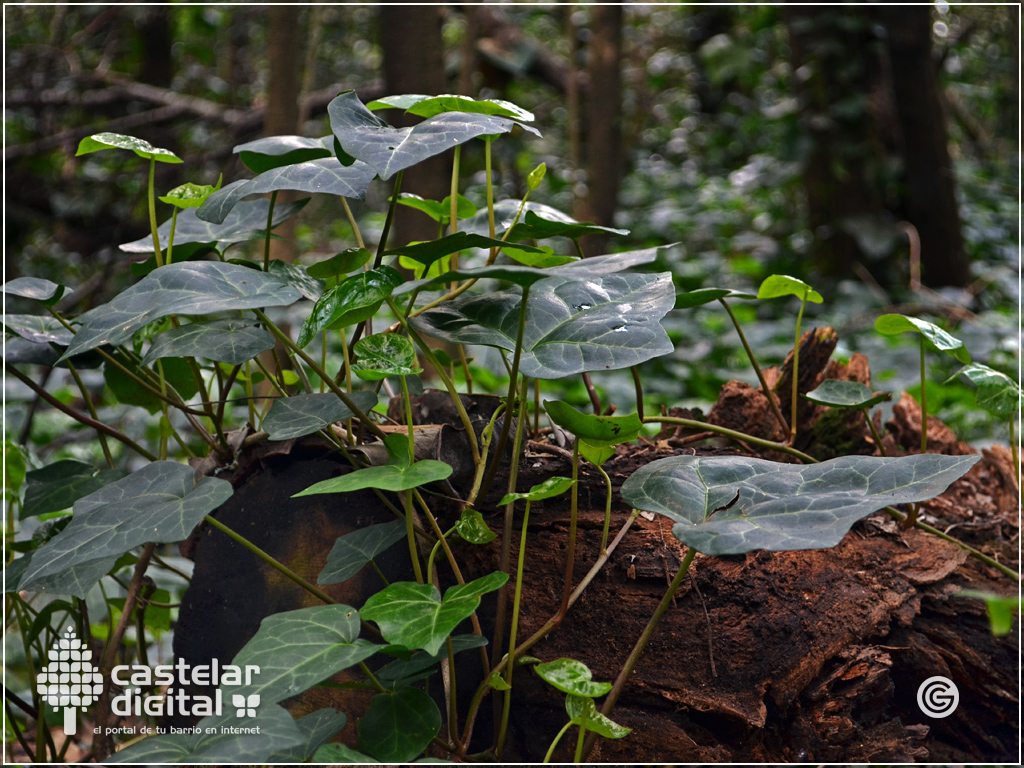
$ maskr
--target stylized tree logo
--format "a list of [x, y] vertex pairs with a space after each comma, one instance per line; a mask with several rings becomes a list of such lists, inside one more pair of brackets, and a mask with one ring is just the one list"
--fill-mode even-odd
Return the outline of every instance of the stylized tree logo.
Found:
[[56, 711], [58, 707], [64, 707], [64, 733], [69, 736], [76, 733], [77, 707], [84, 709], [100, 696], [103, 686], [101, 674], [91, 664], [92, 651], [83, 647], [83, 642], [76, 637], [73, 628], [69, 626], [63, 636], [56, 641], [49, 653], [49, 664], [43, 668], [37, 677], [37, 691]]

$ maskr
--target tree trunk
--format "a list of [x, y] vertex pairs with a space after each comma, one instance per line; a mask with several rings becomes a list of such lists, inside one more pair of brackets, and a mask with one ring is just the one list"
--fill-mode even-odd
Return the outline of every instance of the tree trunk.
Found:
[[[404, 6], [381, 4], [379, 20], [384, 60], [384, 74], [389, 94], [413, 93], [435, 95], [447, 92], [443, 53], [442, 21], [438, 6]], [[414, 193], [428, 199], [440, 201], [450, 192], [451, 161], [446, 153], [405, 170], [401, 191]], [[392, 246], [412, 241], [433, 239], [437, 234], [437, 224], [420, 212], [404, 206], [397, 209], [391, 241]], [[410, 125], [421, 120], [403, 115], [389, 114], [386, 119], [398, 126]]]
[[[592, 37], [589, 44], [588, 61], [589, 87], [585, 104], [586, 126], [585, 148], [587, 172], [587, 196], [576, 205], [577, 218], [606, 226], [613, 224], [622, 172], [622, 136], [621, 69], [623, 8], [617, 5], [598, 5], [591, 8]], [[587, 255], [606, 252], [607, 237], [591, 236], [583, 241]]]
[[888, 33], [888, 52], [891, 60], [896, 111], [902, 137], [906, 215], [918, 230], [921, 242], [922, 279], [927, 285], [965, 287], [970, 281], [970, 261], [964, 249], [955, 190], [955, 180], [948, 148], [948, 136], [935, 62], [932, 56], [930, 6], [886, 6], [881, 10]]
[[144, 9], [144, 14], [137, 27], [140, 42], [142, 46], [142, 60], [138, 77], [141, 82], [166, 88], [170, 87], [173, 75], [172, 34], [169, 8], [165, 6], [150, 6]]

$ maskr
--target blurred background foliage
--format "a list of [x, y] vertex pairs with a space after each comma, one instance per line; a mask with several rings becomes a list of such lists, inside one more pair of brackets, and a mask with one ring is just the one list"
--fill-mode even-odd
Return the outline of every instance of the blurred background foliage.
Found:
[[[73, 314], [105, 301], [131, 281], [130, 258], [117, 245], [148, 235], [143, 168], [126, 152], [73, 157], [80, 138], [106, 129], [139, 136], [186, 159], [182, 165], [158, 164], [157, 194], [186, 182], [229, 182], [249, 175], [231, 149], [266, 134], [327, 135], [326, 103], [342, 89], [355, 89], [364, 100], [394, 93], [455, 93], [508, 99], [535, 113], [542, 140], [519, 133], [495, 143], [498, 198], [522, 196], [528, 170], [546, 161], [547, 181], [534, 197], [583, 219], [630, 230], [629, 237], [584, 243], [588, 254], [676, 242], [658, 268], [671, 270], [681, 291], [710, 286], [755, 288], [765, 276], [781, 271], [809, 281], [827, 297], [824, 306], [807, 308], [812, 322], [838, 328], [841, 356], [860, 350], [870, 358], [876, 388], [912, 391], [917, 375], [910, 339], [883, 339], [870, 331], [874, 318], [886, 310], [930, 316], [965, 340], [975, 359], [1016, 375], [1019, 343], [1018, 13], [1013, 6], [935, 6], [521, 5], [456, 6], [5, 5], [5, 277], [42, 276], [73, 287], [60, 308]], [[644, 367], [650, 398], [667, 405], [710, 405], [727, 378], [752, 379], [725, 313], [707, 306], [665, 318], [678, 350]], [[278, 255], [309, 265], [355, 244], [336, 200], [316, 199], [282, 233]], [[933, 355], [934, 411], [966, 439], [985, 440], [993, 428], [964, 383], [939, 384], [955, 369]], [[736, 303], [763, 363], [780, 363], [790, 347], [794, 303]], [[450, 161], [442, 160], [407, 178], [403, 190], [439, 200], [448, 193]], [[353, 210], [368, 241], [381, 229], [390, 186], [379, 182]], [[462, 155], [463, 194], [484, 204], [482, 148], [469, 145]], [[406, 240], [435, 236], [434, 224], [410, 209], [395, 236]], [[593, 376], [610, 402], [631, 402], [630, 377]], [[922, 285], [913, 284], [910, 243], [919, 238]], [[56, 422], [50, 435], [34, 434], [36, 444], [61, 438]], [[580, 384], [566, 382], [568, 396], [585, 401]], [[9, 299], [6, 312], [37, 311]], [[495, 375], [481, 364], [479, 382]]]

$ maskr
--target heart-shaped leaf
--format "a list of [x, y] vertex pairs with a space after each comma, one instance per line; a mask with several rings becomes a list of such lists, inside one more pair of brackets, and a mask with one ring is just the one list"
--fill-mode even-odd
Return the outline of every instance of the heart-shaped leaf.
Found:
[[[261, 199], [238, 203], [220, 225], [199, 219], [196, 214], [203, 209], [185, 209], [178, 214], [175, 226], [174, 245], [174, 255], [176, 260], [188, 257], [182, 255], [182, 248], [191, 244], [213, 247], [222, 252], [229, 244], [264, 238], [269, 208], [269, 200]], [[273, 221], [275, 227], [295, 215], [309, 200], [302, 200], [275, 206]], [[127, 253], [153, 254], [153, 238], [148, 235], [135, 241], [119, 245], [120, 250]], [[162, 251], [166, 251], [170, 239], [171, 220], [169, 219], [158, 227], [158, 238]], [[232, 184], [215, 194], [228, 193]], [[198, 248], [192, 248], [193, 253], [199, 252]]]
[[880, 333], [887, 336], [897, 335], [906, 332], [913, 332], [921, 334], [938, 349], [966, 364], [972, 362], [965, 344], [934, 324], [919, 318], [897, 314], [885, 314], [876, 319], [874, 327]]
[[290, 305], [299, 299], [299, 292], [278, 277], [233, 264], [217, 262], [173, 263], [153, 272], [106, 304], [91, 310], [79, 318], [83, 325], [71, 341], [61, 360], [104, 344], [119, 344], [129, 340], [136, 331], [157, 319], [171, 315], [196, 315], [224, 311]]
[[70, 343], [75, 335], [55, 318], [48, 316], [24, 315], [16, 315], [12, 314], [0, 316], [0, 322], [2, 322], [6, 330], [34, 343], [46, 344], [51, 343], [66, 345]]
[[[586, 276], [573, 268], [592, 260], [585, 260], [553, 269], [560, 275], [535, 283], [529, 294], [520, 371], [531, 378], [552, 379], [582, 372], [625, 368], [672, 351], [673, 346], [658, 320], [673, 307], [674, 291], [669, 273]], [[420, 315], [411, 321], [417, 330], [440, 339], [465, 344], [481, 344], [511, 351], [515, 350], [522, 289], [513, 287], [502, 291], [483, 295], [465, 295]], [[571, 270], [573, 278], [561, 277]]]
[[343, 149], [349, 155], [370, 165], [382, 179], [386, 180], [398, 172], [479, 136], [507, 133], [517, 125], [537, 135], [537, 130], [505, 118], [488, 115], [457, 112], [440, 114], [412, 127], [393, 128], [369, 111], [359, 100], [352, 90], [336, 97], [328, 106], [332, 131]]
[[284, 763], [305, 763], [311, 760], [318, 750], [327, 740], [341, 731], [347, 725], [347, 717], [344, 712], [340, 712], [330, 708], [324, 708], [303, 716], [294, 722], [305, 738], [304, 743], [291, 748], [276, 752], [267, 759], [267, 765], [278, 765]]
[[344, 582], [355, 575], [368, 563], [378, 555], [405, 537], [406, 533], [405, 523], [402, 519], [365, 527], [337, 539], [317, 580], [318, 585], [326, 585]]
[[273, 168], [244, 183], [235, 182], [209, 197], [197, 213], [199, 219], [220, 224], [242, 199], [250, 195], [286, 190], [335, 195], [362, 200], [370, 183], [375, 176], [375, 171], [364, 163], [357, 162], [349, 166], [342, 165], [334, 156]]
[[455, 524], [456, 531], [461, 538], [470, 543], [480, 545], [488, 543], [496, 538], [496, 534], [488, 527], [481, 513], [477, 510], [465, 507], [460, 514], [460, 518]]
[[259, 139], [235, 146], [233, 151], [249, 169], [258, 174], [283, 166], [329, 157], [333, 155], [333, 136], [328, 136], [317, 139], [294, 135], [277, 135]]
[[757, 299], [756, 295], [731, 289], [719, 288], [705, 288], [692, 291], [679, 293], [676, 298], [675, 309], [689, 308], [702, 305], [723, 298], [746, 299]]
[[307, 267], [306, 272], [310, 277], [323, 279], [340, 277], [348, 274], [365, 265], [371, 258], [370, 252], [364, 248], [352, 248], [339, 253], [332, 257]]
[[173, 189], [164, 196], [157, 198], [161, 201], [181, 209], [200, 207], [209, 196], [221, 188], [222, 176], [216, 185], [198, 185], [192, 182], [188, 182]]
[[148, 142], [138, 138], [121, 134], [108, 132], [103, 132], [82, 139], [76, 152], [76, 156], [113, 148], [130, 150], [140, 157], [168, 163], [182, 163], [183, 161], [172, 152], [168, 150], [155, 147]]
[[508, 574], [496, 572], [462, 585], [453, 586], [446, 591], [443, 600], [434, 585], [408, 582], [396, 582], [368, 598], [360, 613], [363, 619], [377, 623], [385, 640], [412, 649], [422, 649], [431, 654], [436, 654], [455, 627], [475, 611], [482, 595], [500, 588], [508, 579]]
[[621, 726], [596, 710], [596, 705], [591, 697], [569, 694], [566, 699], [565, 709], [573, 724], [598, 734], [603, 737], [613, 739], [620, 739], [632, 732], [631, 728]]
[[[116, 555], [86, 561], [41, 578], [35, 579], [31, 586], [31, 591], [55, 595], [69, 595], [85, 599], [89, 592], [103, 576], [110, 572], [118, 560]], [[33, 553], [29, 553], [4, 567], [5, 592], [16, 592], [20, 590], [24, 575], [31, 567]]]
[[534, 671], [548, 683], [557, 689], [565, 693], [590, 698], [601, 696], [609, 692], [613, 684], [592, 681], [592, 671], [584, 663], [568, 658], [561, 658], [551, 662], [538, 664], [533, 667]]
[[625, 416], [600, 416], [581, 412], [562, 400], [544, 401], [544, 407], [553, 421], [559, 426], [579, 438], [613, 445], [634, 440], [644, 424], [636, 413]]
[[977, 404], [988, 412], [1002, 418], [1011, 417], [1019, 408], [1023, 394], [1020, 385], [1008, 376], [987, 366], [975, 363], [965, 366], [946, 382], [962, 374], [978, 387], [977, 396]]
[[514, 242], [526, 239], [538, 240], [553, 237], [566, 237], [574, 240], [589, 234], [608, 234], [620, 236], [629, 235], [629, 230], [607, 227], [587, 222], [580, 222], [548, 206], [536, 207], [525, 210], [522, 221], [515, 225], [508, 239]]
[[870, 408], [891, 398], [891, 393], [887, 392], [873, 393], [869, 387], [857, 381], [843, 381], [831, 379], [827, 379], [813, 391], [807, 393], [805, 397], [814, 403], [835, 408]]
[[315, 302], [324, 293], [324, 282], [308, 274], [306, 270], [301, 267], [279, 259], [269, 261], [269, 273], [280, 278], [299, 291], [304, 298]]
[[509, 503], [522, 500], [533, 502], [555, 497], [570, 489], [573, 483], [572, 479], [559, 476], [553, 476], [534, 486], [527, 493], [508, 493], [498, 502], [498, 506], [503, 506]]
[[[262, 424], [263, 429], [267, 432], [270, 440], [278, 441], [301, 437], [315, 432], [337, 422], [352, 418], [356, 415], [334, 393], [306, 394], [277, 399]], [[349, 393], [350, 400], [365, 413], [371, 410], [377, 405], [378, 395], [370, 389]]]
[[36, 300], [47, 306], [55, 304], [63, 296], [66, 286], [57, 284], [45, 279], [29, 277], [21, 277], [5, 282], [2, 287], [2, 291], [8, 294]]
[[[450, 195], [440, 202], [425, 199], [418, 195], [410, 193], [400, 193], [398, 203], [405, 206], [411, 207], [426, 214], [435, 221], [445, 225], [450, 222], [451, 201]], [[478, 209], [469, 199], [460, 194], [457, 198], [457, 219], [467, 219], [476, 215]]]
[[400, 255], [409, 257], [420, 263], [428, 266], [439, 259], [456, 252], [472, 248], [500, 248], [508, 246], [520, 251], [534, 253], [543, 253], [542, 249], [531, 246], [516, 246], [481, 235], [464, 232], [458, 232], [435, 240], [410, 244], [387, 251], [385, 255]]
[[227, 319], [201, 323], [192, 323], [168, 330], [157, 336], [142, 361], [142, 365], [148, 365], [158, 359], [166, 357], [197, 357], [235, 365], [239, 365], [274, 346], [274, 339], [268, 332], [250, 322], [238, 319]]
[[301, 347], [308, 345], [324, 328], [342, 327], [365, 320], [374, 314], [395, 288], [403, 282], [401, 275], [394, 268], [384, 265], [376, 269], [353, 275], [326, 292], [316, 302], [309, 316], [302, 326], [297, 344]]
[[358, 724], [358, 748], [382, 762], [398, 764], [408, 763], [423, 751], [440, 730], [442, 723], [441, 714], [431, 696], [416, 688], [406, 687], [392, 693], [381, 693], [374, 697], [369, 708]]
[[[139, 386], [137, 381], [120, 368], [105, 361], [103, 373], [106, 385], [119, 403], [143, 407], [153, 415], [161, 411], [162, 401], [148, 389]], [[159, 362], [158, 367], [162, 370], [165, 382], [176, 391], [186, 401], [191, 399], [197, 392], [197, 385], [188, 364], [180, 358], [167, 358]], [[140, 367], [117, 353], [114, 357], [136, 375], [140, 376]]]
[[511, 258], [522, 265], [532, 267], [544, 269], [558, 266], [573, 262], [579, 261], [579, 257], [567, 255], [555, 254], [553, 249], [547, 246], [540, 247], [540, 253], [529, 252], [513, 247], [506, 246], [504, 252]]
[[30, 471], [25, 476], [26, 483], [25, 498], [20, 517], [24, 518], [56, 512], [71, 508], [75, 501], [96, 491], [128, 474], [125, 470], [113, 469], [98, 470], [88, 464], [74, 460], [62, 460], [37, 470]]
[[652, 462], [631, 475], [622, 486], [620, 497], [634, 508], [664, 514], [677, 522], [672, 533], [684, 543], [707, 555], [731, 555], [761, 549], [780, 551], [835, 547], [858, 519], [886, 506], [927, 500], [942, 493], [952, 482], [966, 473], [981, 457], [925, 454], [895, 458], [847, 456], [812, 465], [785, 464], [745, 457], [712, 457], [676, 456]]
[[360, 629], [359, 613], [350, 606], [335, 604], [316, 606], [275, 614], [263, 619], [257, 632], [236, 655], [232, 663], [237, 667], [256, 666], [260, 671], [249, 685], [222, 686], [224, 700], [229, 702], [234, 694], [259, 695], [263, 703], [277, 703], [306, 690], [327, 678], [372, 656], [380, 646], [359, 637]]
[[362, 379], [376, 381], [392, 376], [406, 376], [420, 374], [423, 369], [416, 366], [416, 352], [411, 340], [396, 333], [381, 333], [362, 338], [352, 347], [357, 360], [353, 363], [353, 371]]
[[237, 718], [235, 710], [228, 707], [224, 714], [202, 718], [191, 732], [151, 736], [134, 743], [106, 758], [105, 763], [157, 764], [164, 763], [231, 763], [235, 761], [266, 765], [274, 754], [289, 752], [304, 745], [309, 737], [301, 731], [289, 712], [278, 706], [261, 706], [255, 718]]
[[176, 542], [185, 538], [204, 516], [219, 506], [232, 495], [232, 485], [222, 480], [205, 476], [196, 483], [194, 469], [174, 462], [162, 461], [150, 463], [134, 473], [76, 501], [72, 522], [59, 534], [34, 553], [32, 563], [21, 583], [21, 588], [30, 590], [35, 581], [80, 563], [105, 557], [118, 556], [146, 542]]
[[401, 109], [411, 114], [427, 118], [447, 112], [457, 112], [492, 115], [531, 122], [535, 119], [533, 114], [508, 101], [496, 99], [492, 100], [476, 99], [465, 96], [447, 94], [435, 96], [412, 94], [405, 94], [386, 97], [372, 101], [366, 105], [367, 109], [374, 110], [389, 108]]
[[802, 280], [784, 275], [771, 275], [762, 282], [757, 295], [758, 299], [780, 297], [790, 295], [815, 303], [823, 303], [823, 297]]

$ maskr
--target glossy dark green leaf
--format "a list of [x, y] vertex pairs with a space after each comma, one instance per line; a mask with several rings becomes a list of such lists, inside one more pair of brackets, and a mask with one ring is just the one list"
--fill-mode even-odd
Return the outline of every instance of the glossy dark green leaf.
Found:
[[[56, 365], [60, 352], [49, 344], [31, 342], [18, 337], [10, 337], [4, 339], [3, 350], [3, 361], [7, 364], [29, 364], [44, 365], [52, 367]], [[74, 361], [78, 367], [79, 360]]]
[[316, 139], [294, 135], [276, 135], [255, 140], [234, 147], [233, 151], [249, 169], [258, 174], [279, 167], [333, 156], [333, 135]]
[[26, 315], [12, 315], [4, 315], [0, 318], [6, 330], [34, 343], [55, 343], [67, 346], [75, 335], [55, 318], [48, 316]]
[[310, 277], [323, 279], [340, 277], [348, 274], [365, 265], [371, 258], [370, 252], [364, 248], [352, 248], [339, 253], [332, 257], [307, 267], [306, 271]]
[[[119, 368], [109, 363], [105, 363], [103, 368], [104, 380], [110, 392], [119, 403], [126, 405], [132, 405], [144, 408], [152, 414], [161, 412], [163, 401], [149, 390], [138, 385], [137, 381]], [[186, 401], [190, 400], [198, 391], [195, 379], [187, 362], [179, 358], [165, 358], [153, 366], [153, 370], [157, 372], [162, 371], [165, 382], [171, 387]], [[121, 355], [116, 355], [136, 376], [140, 376], [139, 367], [125, 361]]]
[[812, 465], [785, 464], [745, 457], [711, 457], [677, 456], [651, 462], [632, 474], [621, 487], [621, 498], [634, 508], [664, 514], [677, 522], [672, 533], [684, 543], [707, 555], [733, 555], [759, 549], [779, 551], [835, 547], [856, 521], [885, 506], [923, 501], [937, 496], [972, 467], [981, 457], [928, 454], [894, 458], [847, 456]]
[[396, 333], [381, 333], [362, 338], [354, 345], [353, 350], [356, 359], [353, 363], [353, 370], [361, 379], [378, 381], [391, 376], [406, 376], [420, 374], [423, 369], [415, 365], [417, 361], [415, 348], [409, 339]]
[[[588, 260], [552, 269], [560, 275], [533, 284], [529, 295], [520, 371], [531, 378], [552, 379], [587, 371], [613, 370], [628, 367], [673, 351], [673, 346], [659, 321], [673, 306], [674, 294], [670, 274], [586, 275], [571, 268]], [[515, 286], [502, 291], [481, 295], [465, 295], [413, 318], [411, 322], [420, 332], [451, 342], [492, 346], [511, 352], [515, 349], [522, 290]], [[563, 270], [572, 270], [570, 279]]]
[[[265, 706], [262, 701], [255, 718], [238, 718], [229, 701], [225, 703], [223, 714], [204, 718], [198, 722], [195, 731], [183, 734], [164, 734], [147, 737], [116, 752], [103, 762], [112, 764], [211, 763], [226, 764], [238, 761], [250, 764], [268, 764], [272, 755], [290, 752], [304, 746], [308, 739], [289, 712], [278, 706]], [[236, 728], [253, 729], [249, 732], [232, 732]]]
[[962, 367], [950, 380], [962, 374], [978, 387], [977, 394], [977, 404], [986, 411], [1002, 418], [1010, 417], [1020, 409], [1022, 394], [1021, 386], [1008, 376], [987, 366], [975, 363]]
[[29, 277], [21, 277], [10, 280], [3, 284], [2, 291], [8, 294], [36, 300], [47, 306], [55, 304], [63, 296], [66, 286], [57, 284], [45, 279]]
[[562, 400], [544, 401], [544, 406], [551, 419], [559, 426], [579, 438], [613, 445], [634, 440], [644, 424], [636, 413], [625, 416], [600, 416], [581, 412]]
[[587, 222], [580, 222], [548, 206], [528, 208], [524, 213], [521, 221], [515, 225], [508, 239], [513, 242], [525, 239], [538, 240], [558, 236], [576, 239], [591, 234], [606, 234], [624, 236], [629, 234], [629, 230], [607, 227]]
[[[418, 195], [411, 193], [400, 193], [398, 201], [400, 205], [411, 207], [426, 214], [435, 221], [444, 224], [448, 224], [450, 220], [450, 206], [451, 200], [450, 195], [440, 202], [425, 199]], [[467, 219], [476, 215], [478, 209], [469, 199], [460, 194], [457, 198], [457, 218], [462, 219]]]
[[499, 507], [515, 501], [523, 500], [533, 502], [550, 498], [560, 495], [571, 488], [573, 481], [569, 478], [557, 476], [553, 476], [534, 486], [527, 493], [507, 493], [498, 503]]
[[197, 212], [197, 217], [205, 221], [220, 224], [244, 197], [255, 194], [262, 194], [284, 190], [335, 195], [362, 200], [370, 183], [375, 176], [375, 171], [364, 163], [357, 162], [348, 167], [343, 165], [333, 156], [274, 168], [259, 175], [253, 179], [240, 184], [236, 182], [211, 195]]
[[316, 302], [309, 316], [302, 326], [297, 344], [301, 347], [307, 346], [324, 328], [342, 327], [362, 321], [373, 315], [395, 288], [403, 282], [401, 275], [394, 268], [384, 265], [376, 269], [353, 275], [326, 292]]
[[[385, 255], [400, 255], [409, 257], [422, 264], [429, 265], [441, 258], [457, 252], [473, 248], [500, 248], [510, 244], [481, 235], [464, 232], [458, 232], [435, 240], [410, 244], [387, 251]], [[543, 253], [542, 249], [531, 246], [511, 246], [520, 251], [536, 253]]]
[[458, 112], [493, 115], [531, 122], [535, 119], [533, 114], [510, 102], [498, 99], [491, 100], [475, 99], [465, 96], [447, 94], [435, 96], [412, 94], [406, 94], [386, 97], [369, 102], [366, 107], [371, 110], [390, 108], [402, 109], [411, 114], [427, 118], [447, 112]]
[[481, 513], [477, 510], [465, 507], [460, 514], [460, 518], [455, 524], [458, 535], [467, 542], [479, 545], [488, 543], [496, 538], [496, 534], [489, 528]]
[[195, 357], [239, 365], [274, 346], [274, 339], [268, 332], [258, 327], [252, 322], [239, 319], [227, 319], [201, 323], [192, 323], [168, 330], [157, 336], [142, 361], [143, 365], [148, 365], [158, 359], [168, 357]]
[[347, 725], [347, 717], [345, 713], [329, 708], [325, 708], [313, 712], [298, 719], [294, 722], [306, 740], [302, 744], [273, 753], [267, 760], [267, 765], [278, 765], [284, 763], [304, 763], [310, 761], [327, 740], [341, 731]]
[[873, 393], [869, 387], [857, 381], [843, 381], [831, 379], [826, 379], [814, 390], [804, 395], [807, 399], [814, 403], [835, 408], [870, 408], [891, 398], [891, 393], [885, 392]]
[[[337, 422], [352, 418], [355, 414], [333, 393], [299, 395], [277, 399], [262, 424], [262, 429], [268, 433], [269, 439], [277, 441], [301, 437], [315, 432]], [[365, 413], [373, 409], [378, 400], [377, 394], [370, 389], [349, 393], [350, 400]]]
[[130, 150], [140, 157], [167, 163], [182, 163], [183, 161], [172, 152], [168, 150], [155, 147], [147, 141], [134, 137], [116, 133], [102, 132], [82, 139], [76, 152], [76, 156], [113, 148]]
[[324, 293], [324, 282], [310, 275], [304, 268], [279, 259], [274, 259], [269, 262], [269, 273], [278, 277], [299, 291], [304, 298], [314, 302]]
[[406, 536], [405, 521], [395, 520], [390, 522], [364, 527], [337, 539], [317, 580], [318, 585], [326, 585], [344, 582], [358, 573], [366, 564]]
[[[199, 219], [196, 214], [203, 208], [181, 210], [177, 216], [174, 238], [174, 255], [175, 262], [188, 258], [190, 254], [199, 252], [197, 248], [186, 249], [191, 244], [200, 244], [211, 247], [223, 252], [230, 244], [264, 238], [269, 210], [269, 200], [259, 199], [238, 203], [222, 223], [216, 224]], [[308, 200], [302, 200], [289, 203], [275, 205], [272, 226], [277, 226], [293, 216], [302, 209]], [[127, 253], [153, 254], [153, 242], [150, 234], [137, 240], [120, 245], [120, 250]], [[169, 243], [171, 223], [170, 218], [158, 227], [158, 237], [161, 249], [165, 252]], [[227, 193], [232, 184], [215, 194]]]
[[705, 288], [692, 291], [679, 293], [676, 298], [675, 309], [691, 308], [712, 302], [722, 298], [747, 299], [757, 299], [756, 295], [731, 289], [719, 288]]
[[197, 208], [212, 194], [221, 188], [222, 177], [216, 185], [200, 185], [188, 182], [171, 190], [165, 195], [157, 198], [162, 202], [172, 205], [180, 209]]
[[542, 246], [539, 253], [524, 251], [514, 247], [506, 247], [502, 250], [511, 258], [522, 265], [544, 269], [558, 266], [578, 261], [578, 257], [574, 256], [555, 254], [553, 249], [547, 246]]
[[823, 296], [802, 280], [785, 275], [771, 275], [763, 281], [758, 291], [757, 298], [773, 298], [792, 295], [802, 299], [806, 296], [806, 300], [815, 303], [823, 303]]
[[75, 501], [73, 520], [63, 531], [34, 553], [33, 561], [20, 586], [30, 590], [35, 581], [77, 564], [100, 558], [120, 555], [146, 542], [175, 542], [183, 540], [203, 517], [228, 499], [233, 491], [229, 482], [205, 476], [196, 482], [194, 469], [174, 462], [158, 461], [147, 465], [130, 475]]
[[289, 305], [298, 300], [299, 292], [278, 277], [233, 264], [217, 262], [173, 263], [153, 272], [106, 304], [91, 310], [79, 318], [82, 324], [61, 359], [106, 344], [120, 344], [130, 339], [135, 332], [157, 319], [171, 315], [196, 315], [225, 311]]
[[397, 172], [479, 136], [507, 133], [517, 125], [537, 135], [537, 130], [505, 118], [481, 114], [469, 114], [460, 112], [439, 114], [411, 127], [403, 128], [392, 127], [369, 111], [359, 100], [352, 90], [338, 96], [328, 106], [332, 131], [347, 154], [370, 165], [382, 179], [388, 179]]
[[236, 655], [232, 662], [236, 667], [257, 666], [260, 670], [249, 685], [222, 686], [224, 700], [229, 702], [234, 694], [250, 695], [259, 694], [262, 704], [274, 704], [303, 692], [329, 677], [372, 656], [380, 646], [360, 637], [360, 615], [355, 609], [345, 605], [335, 604], [309, 607], [271, 615], [263, 619], [257, 632]]
[[432, 698], [418, 688], [406, 687], [392, 693], [381, 693], [373, 698], [370, 708], [358, 723], [358, 747], [362, 751], [385, 763], [401, 764], [410, 762], [427, 747], [440, 730], [442, 723], [441, 714]]
[[496, 572], [462, 585], [453, 586], [446, 591], [443, 600], [434, 585], [408, 582], [395, 582], [369, 598], [360, 612], [363, 619], [377, 623], [385, 640], [412, 649], [422, 649], [431, 654], [437, 653], [451, 632], [477, 609], [482, 595], [500, 588], [508, 579], [508, 574]]
[[564, 693], [591, 698], [601, 696], [609, 692], [612, 687], [611, 683], [593, 681], [591, 671], [584, 663], [564, 657], [547, 663], [538, 664], [533, 667], [534, 671], [546, 682]]
[[24, 503], [20, 515], [22, 519], [64, 510], [71, 508], [74, 502], [127, 475], [126, 471], [118, 469], [107, 469], [99, 470], [88, 464], [74, 460], [62, 460], [40, 469], [28, 472], [25, 476], [26, 483]]
[[[409, 654], [408, 658], [400, 658], [388, 664], [375, 673], [379, 680], [390, 688], [399, 688], [426, 678], [438, 671], [438, 663], [447, 658], [447, 643], [437, 653], [433, 655], [421, 650]], [[487, 645], [487, 640], [481, 636], [473, 634], [451, 636], [453, 654]]]
[[632, 732], [631, 728], [619, 725], [598, 711], [592, 698], [574, 694], [569, 694], [566, 699], [565, 709], [573, 724], [583, 728], [588, 731], [592, 731], [605, 738], [620, 739]]
[[913, 332], [921, 334], [938, 349], [966, 364], [972, 362], [965, 344], [934, 324], [919, 318], [897, 314], [885, 314], [876, 319], [874, 326], [879, 333], [888, 336], [897, 335], [906, 332]]

